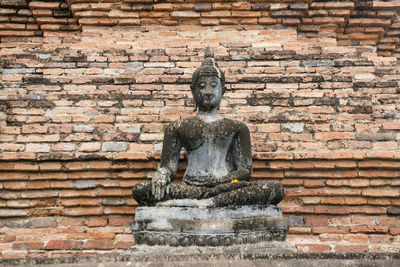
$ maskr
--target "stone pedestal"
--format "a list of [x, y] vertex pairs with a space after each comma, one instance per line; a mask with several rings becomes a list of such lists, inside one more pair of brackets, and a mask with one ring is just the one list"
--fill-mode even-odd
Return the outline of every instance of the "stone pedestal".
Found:
[[264, 206], [258, 205], [256, 206], [226, 207], [222, 208], [203, 208], [181, 207], [138, 207], [135, 216], [136, 221], [131, 224], [135, 240], [138, 245], [198, 246], [228, 246], [238, 244], [255, 243], [273, 241], [281, 241], [285, 240], [289, 225], [288, 219], [282, 217], [282, 213], [280, 207], [271, 205]]

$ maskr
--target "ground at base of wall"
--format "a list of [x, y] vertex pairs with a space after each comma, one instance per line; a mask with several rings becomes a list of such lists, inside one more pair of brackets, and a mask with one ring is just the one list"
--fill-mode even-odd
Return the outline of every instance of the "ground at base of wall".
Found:
[[134, 251], [129, 255], [113, 255], [93, 257], [45, 258], [16, 259], [0, 260], [0, 266], [30, 266], [53, 267], [58, 266], [69, 267], [86, 266], [84, 267], [104, 266], [111, 267], [134, 266], [216, 266], [220, 267], [229, 266], [294, 266], [298, 267], [319, 266], [368, 266], [373, 267], [400, 266], [400, 253], [297, 253], [278, 253], [262, 252], [254, 253], [250, 252], [246, 253], [232, 253], [211, 255], [207, 253], [203, 254], [199, 253], [195, 254], [174, 254], [164, 255], [155, 253], [138, 255]]

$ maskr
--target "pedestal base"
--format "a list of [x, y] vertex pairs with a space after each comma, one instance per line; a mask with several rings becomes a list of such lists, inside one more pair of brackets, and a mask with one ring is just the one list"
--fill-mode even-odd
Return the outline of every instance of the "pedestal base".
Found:
[[173, 257], [188, 256], [190, 255], [194, 257], [201, 256], [207, 258], [215, 257], [213, 258], [224, 257], [243, 258], [247, 255], [260, 255], [264, 254], [273, 255], [293, 255], [298, 252], [293, 245], [280, 241], [269, 241], [267, 242], [262, 242], [254, 244], [242, 244], [240, 245], [236, 244], [229, 246], [220, 246], [216, 247], [204, 246], [177, 247], [165, 246], [159, 246], [137, 245], [131, 248], [131, 255], [143, 256], [150, 255], [148, 256]]
[[131, 224], [135, 240], [138, 245], [145, 245], [196, 246], [227, 246], [238, 244], [255, 243], [273, 241], [281, 241], [285, 240], [289, 225], [288, 219], [282, 218], [281, 207], [269, 205], [270, 206], [249, 206], [217, 208], [199, 208], [177, 207], [139, 207], [136, 211], [136, 221]]

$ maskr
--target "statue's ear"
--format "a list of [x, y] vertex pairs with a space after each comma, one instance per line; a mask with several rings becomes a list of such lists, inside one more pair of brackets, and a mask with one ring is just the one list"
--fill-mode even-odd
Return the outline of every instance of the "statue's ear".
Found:
[[197, 110], [197, 105], [195, 97], [194, 86], [191, 84], [190, 86], [193, 100], [194, 104], [194, 106], [193, 111], [196, 112]]
[[222, 79], [220, 79], [221, 87], [221, 92], [222, 90], [221, 95], [223, 96], [225, 94], [226, 90], [226, 86], [222, 81]]

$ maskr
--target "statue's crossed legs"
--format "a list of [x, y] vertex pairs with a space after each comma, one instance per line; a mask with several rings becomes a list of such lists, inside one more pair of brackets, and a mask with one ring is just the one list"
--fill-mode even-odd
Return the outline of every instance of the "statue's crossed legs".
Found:
[[274, 205], [280, 202], [283, 198], [283, 189], [280, 183], [276, 182], [252, 182], [241, 181], [234, 183], [217, 185], [213, 187], [195, 186], [184, 184], [170, 184], [170, 188], [169, 193], [165, 195], [161, 202], [155, 199], [152, 193], [152, 186], [151, 182], [141, 182], [135, 185], [133, 189], [133, 196], [140, 206], [180, 206], [203, 207], [215, 207], [234, 206], [245, 205], [268, 204]]

